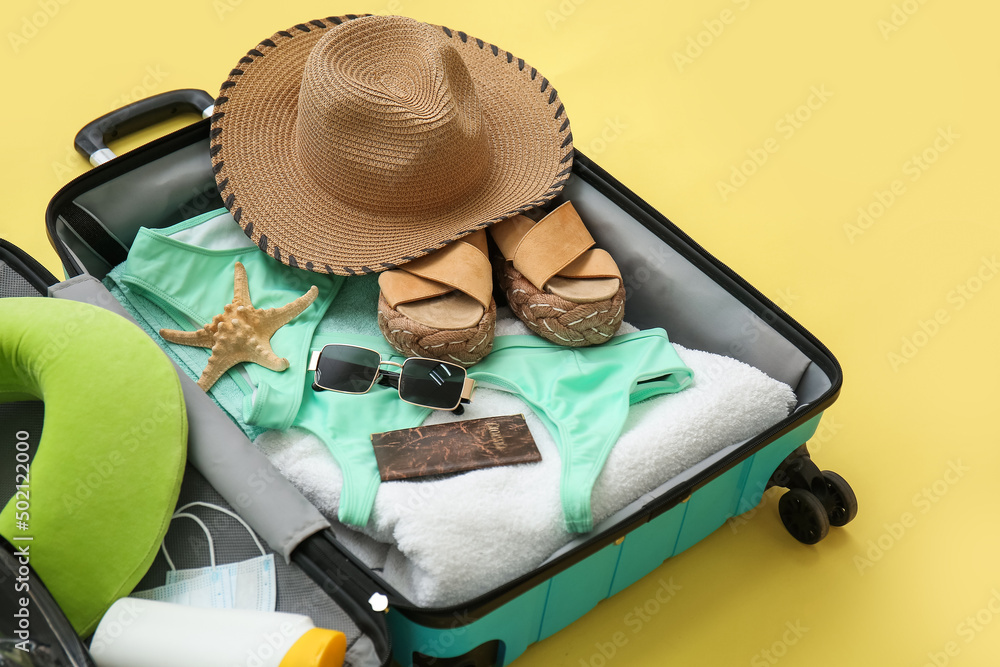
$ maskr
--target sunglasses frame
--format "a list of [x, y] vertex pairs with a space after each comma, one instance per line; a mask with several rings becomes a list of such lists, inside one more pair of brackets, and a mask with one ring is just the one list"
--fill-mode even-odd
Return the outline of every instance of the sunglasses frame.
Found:
[[[358, 345], [343, 343], [326, 344], [320, 351], [312, 351], [307, 370], [317, 372], [319, 361], [326, 349], [330, 347], [346, 347], [364, 350], [371, 352], [380, 358], [371, 384], [363, 391], [349, 391], [333, 389], [320, 385], [314, 380], [312, 386], [315, 391], [321, 390], [354, 395], [360, 395], [368, 392], [383, 379], [390, 381], [390, 386], [396, 389], [397, 394], [401, 400], [409, 404], [435, 410], [445, 410], [457, 412], [462, 409], [462, 404], [471, 402], [476, 386], [476, 381], [469, 377], [465, 368], [457, 364], [427, 357], [410, 357], [400, 363], [384, 359], [378, 350]], [[402, 375], [403, 369], [408, 362], [417, 360], [428, 361], [447, 365], [461, 370], [463, 374], [463, 387], [459, 399], [453, 407], [435, 407], [407, 400], [400, 393], [399, 386], [403, 379]], [[390, 365], [399, 368], [398, 372], [382, 370], [382, 365]]]

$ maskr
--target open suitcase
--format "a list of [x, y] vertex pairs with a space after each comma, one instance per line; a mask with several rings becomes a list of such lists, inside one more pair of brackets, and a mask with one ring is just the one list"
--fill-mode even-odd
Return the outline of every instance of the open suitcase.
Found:
[[[811, 545], [824, 537], [830, 525], [843, 526], [855, 516], [858, 504], [849, 486], [837, 474], [819, 471], [804, 446], [817, 429], [823, 411], [837, 399], [842, 381], [841, 369], [830, 351], [783, 311], [589, 159], [577, 151], [571, 177], [557, 202], [571, 198], [600, 246], [612, 253], [622, 270], [628, 296], [626, 319], [641, 328], [663, 326], [680, 345], [738, 359], [793, 387], [798, 402], [787, 418], [754, 437], [725, 448], [641, 497], [552, 555], [542, 566], [462, 605], [433, 608], [416, 606], [340, 544], [330, 529], [323, 528], [291, 545], [291, 559], [316, 580], [334, 582], [369, 615], [385, 594], [393, 657], [403, 665], [485, 666], [510, 664], [531, 644], [570, 624], [602, 600], [629, 586], [672, 556], [697, 543], [734, 516], [755, 508], [770, 485], [790, 488], [778, 504], [782, 520], [794, 537]], [[91, 299], [108, 300], [98, 280], [125, 257], [139, 226], [166, 227], [220, 206], [209, 156], [209, 120], [201, 120], [112, 160], [105, 141], [182, 112], [211, 113], [212, 97], [203, 91], [185, 90], [167, 93], [127, 106], [91, 123], [77, 136], [77, 148], [99, 167], [67, 184], [53, 197], [46, 215], [47, 230], [71, 283], [86, 282]], [[219, 467], [195, 459], [194, 463], [228, 502], [239, 509], [238, 494]], [[254, 519], [246, 518], [278, 552], [292, 544], [286, 537], [264, 534]], [[378, 635], [374, 626], [363, 628], [366, 635]], [[297, 507], [293, 512], [309, 514], [309, 508]]]

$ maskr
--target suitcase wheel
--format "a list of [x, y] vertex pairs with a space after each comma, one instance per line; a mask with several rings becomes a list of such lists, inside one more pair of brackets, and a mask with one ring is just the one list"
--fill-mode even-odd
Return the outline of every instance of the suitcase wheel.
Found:
[[858, 510], [858, 502], [852, 487], [838, 474], [831, 471], [822, 471], [822, 475], [826, 483], [828, 493], [834, 503], [834, 507], [828, 513], [830, 525], [840, 527], [845, 525], [856, 517]]
[[839, 474], [831, 471], [821, 471], [810, 458], [807, 448], [803, 445], [790, 454], [775, 471], [767, 486], [781, 486], [790, 490], [780, 498], [778, 509], [782, 522], [790, 534], [802, 543], [815, 544], [827, 535], [830, 526], [841, 527], [853, 520], [858, 512], [858, 501], [853, 489]]
[[812, 545], [820, 541], [828, 534], [831, 523], [823, 503], [812, 493], [803, 489], [793, 488], [779, 499], [778, 510], [783, 524], [790, 534], [802, 543]]

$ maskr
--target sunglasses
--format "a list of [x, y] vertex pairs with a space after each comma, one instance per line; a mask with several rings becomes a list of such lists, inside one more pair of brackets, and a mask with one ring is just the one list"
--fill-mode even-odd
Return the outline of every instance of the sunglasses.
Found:
[[[352, 394], [365, 394], [377, 383], [397, 388], [401, 400], [418, 406], [439, 410], [451, 410], [459, 414], [463, 411], [462, 404], [471, 402], [476, 383], [468, 377], [464, 367], [449, 362], [419, 357], [408, 358], [402, 364], [383, 360], [379, 351], [347, 344], [328, 344], [320, 351], [312, 353], [308, 369], [315, 372], [313, 389]], [[384, 364], [398, 367], [398, 372], [381, 369]]]

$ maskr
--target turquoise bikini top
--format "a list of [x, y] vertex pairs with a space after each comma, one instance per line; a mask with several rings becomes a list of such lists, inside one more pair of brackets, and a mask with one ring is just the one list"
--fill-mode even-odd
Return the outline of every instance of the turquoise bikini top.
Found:
[[[247, 424], [282, 430], [289, 428], [299, 409], [311, 341], [317, 326], [343, 284], [344, 277], [316, 273], [288, 267], [263, 252], [246, 237], [224, 208], [204, 214], [170, 227], [156, 230], [141, 228], [132, 245], [120, 279], [123, 283], [159, 304], [176, 323], [174, 328], [192, 331], [205, 325], [233, 299], [235, 264], [239, 260], [246, 269], [251, 300], [256, 308], [281, 307], [307, 292], [312, 285], [318, 286], [319, 294], [313, 303], [273, 335], [270, 345], [276, 354], [289, 360], [289, 368], [283, 371], [272, 371], [256, 364], [242, 364], [228, 372], [244, 391], [243, 417]], [[203, 367], [211, 353], [207, 349], [188, 348], [186, 352], [204, 357]]]

